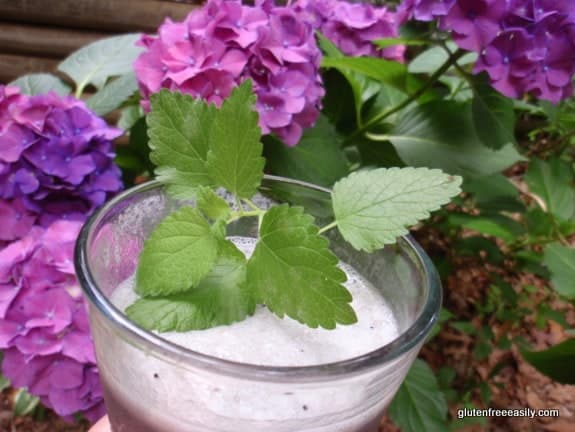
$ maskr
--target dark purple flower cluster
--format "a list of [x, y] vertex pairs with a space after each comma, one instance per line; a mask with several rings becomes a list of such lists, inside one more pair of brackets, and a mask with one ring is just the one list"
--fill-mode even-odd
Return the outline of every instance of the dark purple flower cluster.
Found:
[[230, 94], [232, 88], [247, 78], [252, 78], [257, 99], [257, 109], [260, 115], [260, 126], [264, 134], [274, 133], [289, 145], [297, 144], [304, 129], [313, 125], [319, 114], [320, 102], [324, 92], [319, 72], [321, 54], [316, 44], [312, 26], [300, 19], [292, 8], [276, 6], [270, 1], [257, 1], [255, 6], [242, 5], [238, 0], [209, 0], [204, 6], [193, 10], [183, 22], [173, 22], [168, 19], [160, 26], [157, 37], [144, 36], [140, 42], [147, 50], [135, 61], [135, 68], [142, 94], [146, 101], [152, 93], [164, 88], [180, 91], [218, 104]]
[[46, 226], [54, 220], [62, 218], [80, 220], [122, 188], [120, 169], [113, 163], [112, 140], [121, 134], [120, 130], [109, 127], [106, 122], [87, 109], [84, 103], [72, 97], [61, 97], [53, 93], [34, 96], [21, 95], [16, 88], [0, 86], [0, 221], [0, 241], [11, 241], [22, 237], [35, 224]]
[[352, 3], [340, 0], [296, 0], [290, 3], [297, 11], [305, 14], [304, 19], [313, 23], [314, 27], [318, 29], [346, 55], [355, 56], [367, 56], [380, 57], [403, 62], [405, 47], [400, 45], [379, 49], [373, 44], [373, 40], [399, 36], [399, 22], [395, 13], [382, 6], [375, 6], [369, 3]]
[[451, 31], [455, 42], [464, 49], [480, 53], [474, 72], [478, 73], [484, 71], [489, 75], [492, 85], [506, 96], [517, 98], [526, 93], [530, 93], [539, 98], [557, 102], [570, 96], [573, 92], [572, 78], [575, 73], [575, 3], [571, 0], [407, 0], [400, 6], [400, 14], [404, 17], [427, 21], [438, 17], [440, 28]]
[[0, 251], [0, 347], [3, 351], [2, 371], [15, 387], [25, 387], [31, 393], [40, 397], [42, 403], [63, 417], [72, 419], [74, 414], [83, 413], [89, 420], [95, 420], [105, 413], [92, 339], [90, 334], [86, 308], [74, 271], [72, 260], [75, 241], [81, 226], [81, 222], [60, 220], [53, 223], [46, 228], [34, 226], [25, 237], [12, 243]]

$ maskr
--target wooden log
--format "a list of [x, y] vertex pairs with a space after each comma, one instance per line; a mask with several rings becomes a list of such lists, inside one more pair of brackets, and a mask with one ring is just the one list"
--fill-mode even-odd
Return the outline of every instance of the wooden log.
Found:
[[45, 57], [63, 58], [79, 48], [96, 40], [109, 36], [111, 34], [62, 28], [4, 23], [0, 22], [0, 52], [23, 55], [24, 54]]
[[55, 25], [59, 26], [122, 32], [126, 31], [142, 31], [153, 32], [166, 17], [170, 17], [176, 20], [181, 20], [187, 15], [193, 6], [189, 4], [149, 0], [59, 0], [55, 1], [37, 0], [0, 0], [0, 16], [2, 20], [14, 22]]
[[46, 58], [24, 56], [0, 53], [0, 82], [5, 84], [12, 81], [22, 75], [31, 73], [44, 72], [54, 72], [59, 62], [58, 60]]

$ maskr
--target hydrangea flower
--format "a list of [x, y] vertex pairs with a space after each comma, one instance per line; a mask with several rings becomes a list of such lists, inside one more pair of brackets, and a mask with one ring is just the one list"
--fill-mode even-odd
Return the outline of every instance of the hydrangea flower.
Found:
[[44, 226], [59, 218], [80, 219], [103, 203], [114, 193], [121, 189], [120, 171], [113, 161], [112, 140], [122, 134], [119, 129], [112, 128], [87, 108], [83, 102], [72, 97], [61, 97], [53, 93], [33, 96], [22, 95], [14, 88], [0, 86], [0, 215], [3, 225], [0, 229], [0, 241], [16, 240], [34, 223]]
[[319, 114], [320, 102], [324, 92], [319, 72], [321, 53], [316, 44], [312, 26], [300, 19], [293, 8], [275, 5], [270, 1], [257, 1], [255, 6], [242, 5], [238, 0], [208, 0], [203, 7], [194, 9], [183, 22], [174, 22], [168, 19], [160, 26], [157, 37], [144, 36], [139, 43], [147, 49], [136, 61], [134, 66], [144, 100], [144, 108], [149, 108], [148, 96], [162, 88], [183, 92], [219, 105], [230, 93], [232, 89], [245, 79], [252, 79], [257, 97], [256, 107], [260, 115], [260, 126], [264, 134], [274, 133], [288, 145], [297, 145], [304, 129], [313, 126]]
[[305, 14], [304, 19], [313, 23], [314, 27], [318, 29], [346, 55], [355, 56], [365, 56], [382, 57], [392, 60], [403, 61], [405, 47], [398, 45], [379, 50], [373, 43], [373, 40], [399, 36], [399, 21], [394, 13], [383, 6], [375, 6], [369, 3], [352, 3], [340, 0], [296, 0], [290, 4], [301, 13]]
[[505, 95], [516, 99], [528, 92], [539, 98], [557, 102], [573, 94], [572, 78], [575, 73], [575, 2], [566, 0], [405, 0], [400, 7], [400, 12], [403, 18], [413, 18], [424, 21], [439, 19], [440, 28], [451, 31], [454, 40], [461, 48], [480, 53], [473, 72], [485, 72], [489, 75], [492, 86]]
[[92, 421], [103, 415], [104, 407], [92, 339], [90, 334], [86, 308], [74, 271], [72, 260], [75, 241], [81, 227], [81, 222], [60, 220], [44, 228], [35, 225], [24, 238], [12, 243], [0, 251], [0, 347], [3, 351], [2, 371], [15, 387], [26, 387], [30, 393], [39, 397], [43, 404], [65, 418], [72, 419], [74, 414], [82, 413]]

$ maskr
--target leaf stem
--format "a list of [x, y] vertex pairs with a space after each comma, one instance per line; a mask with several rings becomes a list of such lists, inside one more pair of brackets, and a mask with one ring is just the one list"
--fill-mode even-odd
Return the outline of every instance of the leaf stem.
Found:
[[368, 129], [405, 108], [413, 102], [417, 100], [435, 84], [441, 76], [455, 64], [466, 52], [462, 50], [459, 50], [450, 55], [443, 65], [432, 74], [423, 86], [422, 86], [414, 93], [392, 108], [381, 112], [367, 121], [344, 140], [343, 145], [345, 147], [353, 145], [355, 138], [365, 133]]
[[337, 226], [337, 221], [334, 221], [330, 223], [319, 229], [318, 234], [321, 234]]
[[245, 199], [244, 197], [243, 202], [246, 204], [253, 210], [256, 211], [260, 211], [263, 209], [261, 209], [254, 203], [249, 199]]

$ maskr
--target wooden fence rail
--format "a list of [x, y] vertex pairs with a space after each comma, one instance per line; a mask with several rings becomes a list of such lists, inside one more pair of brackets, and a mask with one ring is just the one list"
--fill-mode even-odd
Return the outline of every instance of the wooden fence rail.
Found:
[[58, 62], [76, 49], [95, 40], [115, 34], [130, 32], [153, 32], [166, 17], [181, 21], [194, 5], [188, 3], [198, 3], [202, 1], [130, 0], [59, 0], [55, 1], [37, 0], [0, 0], [0, 83], [7, 83], [20, 76], [28, 73], [54, 71]]

